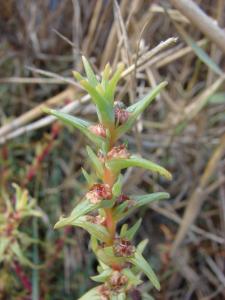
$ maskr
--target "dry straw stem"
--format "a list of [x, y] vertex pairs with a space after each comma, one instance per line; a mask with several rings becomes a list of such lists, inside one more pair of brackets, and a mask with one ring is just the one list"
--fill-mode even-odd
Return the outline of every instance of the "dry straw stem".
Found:
[[73, 87], [69, 87], [64, 91], [53, 97], [52, 97], [46, 101], [44, 103], [37, 106], [33, 109], [27, 112], [21, 116], [12, 121], [11, 123], [1, 127], [0, 130], [0, 138], [4, 138], [5, 135], [12, 131], [16, 130], [21, 126], [42, 115], [43, 113], [43, 108], [47, 106], [51, 106], [56, 105], [62, 102], [66, 99], [73, 99], [75, 95], [75, 91]]
[[[162, 207], [157, 204], [153, 204], [149, 207], [158, 213], [173, 221], [175, 223], [179, 225], [183, 224], [182, 223], [182, 218], [180, 217], [168, 207]], [[209, 232], [206, 231], [191, 223], [189, 228], [192, 232], [197, 234], [205, 238], [206, 239], [210, 240], [219, 244], [224, 244], [225, 240], [225, 239], [213, 233]]]
[[[19, 136], [25, 134], [34, 130], [36, 130], [49, 125], [53, 123], [56, 119], [56, 118], [52, 116], [48, 116], [43, 118], [42, 118], [25, 126], [22, 126], [16, 130], [11, 132], [8, 134], [2, 137], [0, 137], [0, 144], [2, 144], [6, 143], [6, 141], [10, 140]], [[75, 111], [76, 108], [79, 108], [81, 103], [84, 103], [90, 100], [90, 97], [86, 95], [78, 102], [79, 101], [73, 102], [68, 104], [59, 111], [61, 111], [67, 113], [72, 112], [70, 111]], [[43, 104], [42, 103], [40, 110], [41, 114], [43, 112], [42, 109], [47, 105]]]
[[225, 34], [224, 30], [219, 27], [216, 21], [211, 18], [200, 9], [197, 4], [190, 0], [170, 0], [171, 3], [185, 16], [201, 31], [212, 41], [225, 53]]
[[[101, 70], [106, 64], [106, 63], [110, 61], [112, 56], [114, 55], [114, 49], [112, 46], [117, 38], [116, 37], [117, 32], [116, 31], [116, 21], [114, 20], [110, 33], [107, 40], [105, 48], [104, 48], [101, 60]], [[123, 18], [125, 13], [127, 9], [127, 8], [130, 4], [131, 1], [129, 0], [124, 0], [126, 1], [121, 1], [120, 7], [120, 11]]]
[[[178, 11], [174, 9], [168, 9], [167, 12], [172, 19], [178, 22], [189, 24], [190, 24], [190, 21], [185, 17]], [[165, 12], [164, 8], [156, 4], [153, 4], [150, 9], [151, 12], [156, 13], [160, 13], [164, 14]]]
[[224, 81], [225, 79], [224, 75], [220, 77], [214, 82], [214, 83], [193, 99], [192, 103], [191, 103], [184, 108], [183, 109], [180, 113], [175, 115], [171, 114], [168, 117], [168, 123], [169, 125], [172, 119], [172, 122], [173, 126], [175, 126], [182, 122], [190, 121], [196, 117], [200, 111], [204, 108], [208, 101], [210, 96], [214, 94], [218, 89]]
[[196, 218], [199, 213], [204, 201], [204, 196], [205, 196], [204, 192], [211, 177], [214, 173], [220, 160], [225, 152], [225, 133], [221, 138], [219, 143], [217, 147], [214, 151], [211, 157], [206, 166], [202, 176], [199, 181], [199, 183], [187, 202], [187, 207], [181, 224], [179, 229], [172, 247], [171, 254], [173, 257], [176, 253], [177, 249], [184, 239], [188, 231], [190, 226], [192, 225]]

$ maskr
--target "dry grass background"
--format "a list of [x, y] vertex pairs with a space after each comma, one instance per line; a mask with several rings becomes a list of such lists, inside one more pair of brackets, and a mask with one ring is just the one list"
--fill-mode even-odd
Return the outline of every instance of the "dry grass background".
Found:
[[[171, 184], [160, 179], [155, 182], [150, 174], [136, 169], [126, 172], [125, 192], [134, 193], [166, 190], [172, 195], [170, 200], [152, 205], [137, 214], [146, 217], [138, 239], [145, 237], [150, 239], [148, 255], [158, 273], [162, 286], [161, 293], [155, 293], [147, 282], [141, 288], [152, 293], [156, 299], [225, 299], [225, 293], [225, 128], [225, 101], [224, 78], [225, 57], [224, 36], [225, 4], [223, 0], [200, 0], [192, 2], [184, 0], [170, 1], [121, 0], [117, 5], [110, 0], [18, 1], [9, 0], [0, 2], [0, 29], [1, 33], [0, 56], [0, 118], [1, 122], [0, 141], [3, 153], [9, 152], [7, 181], [21, 182], [26, 171], [33, 162], [34, 156], [50, 142], [50, 125], [55, 119], [43, 114], [40, 106], [47, 105], [89, 118], [93, 118], [93, 107], [71, 75], [71, 70], [82, 71], [81, 53], [88, 57], [98, 74], [109, 61], [114, 68], [121, 60], [126, 64], [126, 70], [117, 92], [117, 99], [132, 103], [161, 81], [166, 79], [169, 84], [139, 122], [134, 131], [125, 137], [133, 148], [146, 157], [160, 163], [171, 171], [174, 177]], [[62, 212], [66, 213], [73, 206], [74, 200], [81, 195], [84, 184], [80, 169], [81, 165], [86, 163], [83, 137], [77, 133], [61, 128], [61, 133], [42, 165], [35, 179], [29, 185], [30, 193], [37, 197], [40, 206], [46, 214], [45, 224], [40, 224], [36, 234], [47, 244], [29, 254], [35, 258], [48, 263], [48, 269], [33, 272], [32, 282], [35, 292], [32, 299], [72, 299], [92, 284], [86, 278], [93, 273], [95, 265], [94, 259], [87, 250], [88, 237], [80, 230], [68, 230], [64, 232], [53, 232], [52, 226]], [[24, 299], [17, 281], [14, 296], [8, 294], [1, 299]]]

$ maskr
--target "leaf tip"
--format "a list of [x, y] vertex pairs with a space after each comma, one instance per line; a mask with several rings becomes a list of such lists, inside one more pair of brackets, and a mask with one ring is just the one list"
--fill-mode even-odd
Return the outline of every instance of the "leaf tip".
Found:
[[44, 113], [51, 114], [52, 109], [48, 108], [47, 106], [43, 106], [41, 109]]

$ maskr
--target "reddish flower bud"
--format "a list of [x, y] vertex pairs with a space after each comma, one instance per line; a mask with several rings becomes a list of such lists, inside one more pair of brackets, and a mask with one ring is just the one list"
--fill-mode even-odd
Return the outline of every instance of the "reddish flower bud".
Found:
[[96, 204], [100, 202], [101, 200], [106, 199], [111, 199], [112, 195], [112, 192], [110, 186], [107, 184], [95, 184], [91, 187], [90, 191], [86, 194], [86, 197], [91, 203]]
[[129, 240], [122, 238], [116, 238], [114, 242], [114, 248], [113, 246], [115, 256], [122, 257], [128, 257], [133, 256], [134, 252], [135, 252], [135, 248], [131, 243]]
[[106, 137], [106, 131], [105, 127], [101, 124], [97, 124], [95, 125], [91, 125], [89, 128], [90, 131], [96, 135], [104, 138]]
[[119, 291], [123, 286], [127, 284], [128, 281], [126, 276], [122, 274], [118, 271], [114, 271], [109, 281], [109, 283], [111, 287], [112, 290]]
[[101, 285], [99, 288], [99, 292], [101, 296], [101, 300], [110, 300], [111, 293], [108, 287], [106, 286], [108, 285], [103, 284], [105, 285]]
[[117, 198], [116, 203], [118, 205], [122, 204], [124, 201], [127, 201], [127, 207], [125, 209], [126, 212], [127, 210], [135, 205], [135, 201], [131, 199], [126, 195], [124, 194], [122, 194]]
[[115, 121], [116, 125], [121, 125], [125, 123], [128, 119], [130, 115], [130, 111], [129, 113], [128, 111], [124, 109], [119, 107], [115, 107]]
[[122, 194], [117, 198], [116, 203], [117, 205], [121, 204], [125, 201], [130, 200], [128, 196], [124, 194]]
[[108, 152], [107, 157], [108, 159], [119, 158], [125, 158], [125, 159], [130, 157], [130, 153], [128, 151], [126, 147], [126, 145], [122, 144], [122, 145], [114, 147]]

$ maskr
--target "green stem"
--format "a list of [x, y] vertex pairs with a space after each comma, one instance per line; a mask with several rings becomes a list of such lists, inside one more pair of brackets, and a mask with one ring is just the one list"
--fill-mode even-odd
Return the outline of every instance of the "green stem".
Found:
[[[39, 286], [39, 270], [37, 269], [33, 269], [32, 274], [32, 300], [38, 300], [40, 299]], [[33, 246], [33, 260], [34, 264], [38, 265], [39, 263], [39, 254], [38, 247], [36, 243], [34, 243]], [[38, 220], [37, 218], [33, 218], [32, 226], [33, 228], [33, 238], [38, 240]]]

